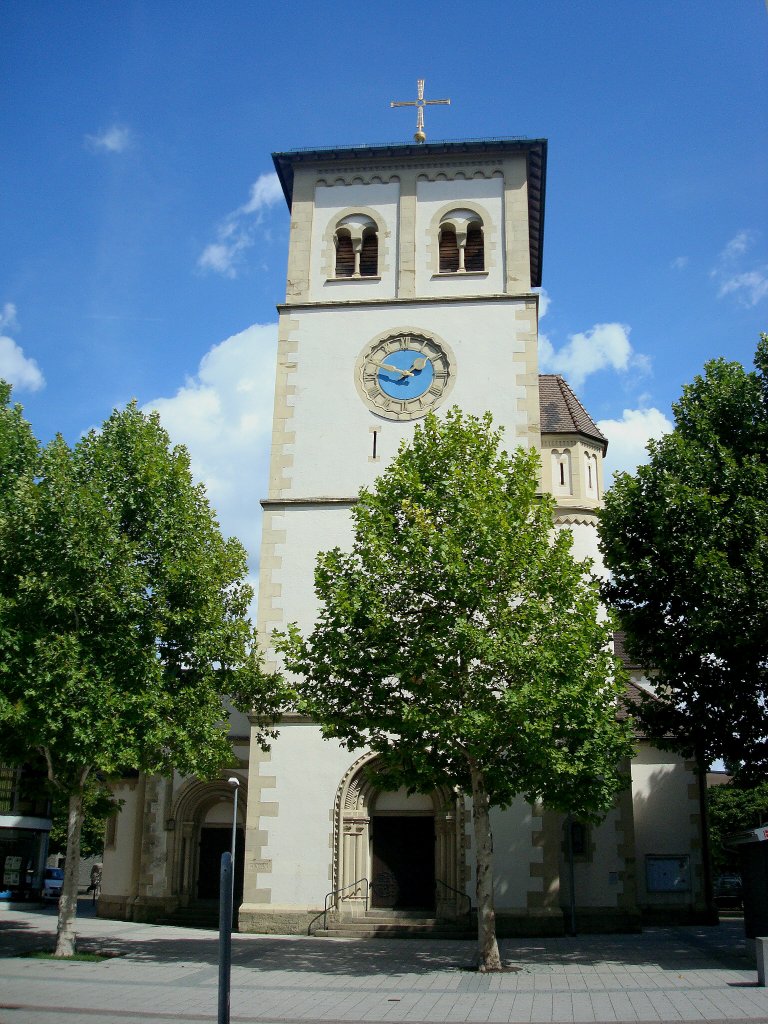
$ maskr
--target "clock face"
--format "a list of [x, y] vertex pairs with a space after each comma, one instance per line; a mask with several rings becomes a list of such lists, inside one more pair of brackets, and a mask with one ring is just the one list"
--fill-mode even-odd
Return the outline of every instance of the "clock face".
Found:
[[427, 336], [416, 334], [397, 334], [378, 339], [366, 348], [358, 361], [357, 374], [358, 389], [364, 400], [374, 412], [391, 419], [413, 419], [424, 415], [446, 395], [452, 384], [452, 364], [446, 346]]

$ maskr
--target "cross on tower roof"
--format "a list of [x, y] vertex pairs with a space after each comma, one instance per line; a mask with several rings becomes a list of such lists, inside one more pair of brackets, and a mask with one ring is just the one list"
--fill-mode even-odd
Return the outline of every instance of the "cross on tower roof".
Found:
[[446, 105], [450, 105], [450, 99], [424, 100], [424, 88], [425, 80], [417, 80], [417, 101], [391, 101], [390, 107], [414, 106], [417, 107], [417, 125], [414, 140], [418, 143], [424, 143], [426, 140], [426, 135], [424, 129], [424, 122], [423, 109], [425, 105], [434, 105], [439, 104]]

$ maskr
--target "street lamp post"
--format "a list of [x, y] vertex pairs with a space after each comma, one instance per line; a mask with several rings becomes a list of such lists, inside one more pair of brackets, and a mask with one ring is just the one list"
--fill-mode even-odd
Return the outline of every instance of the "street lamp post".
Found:
[[231, 849], [232, 877], [232, 902], [234, 911], [235, 868], [236, 858], [236, 839], [237, 819], [238, 797], [240, 782], [238, 778], [233, 776], [228, 779], [228, 783], [234, 787], [233, 815], [232, 824]]
[[233, 916], [235, 880], [235, 860], [238, 792], [240, 783], [236, 777], [231, 777], [226, 781], [234, 787], [231, 852], [222, 853], [220, 878], [219, 929], [219, 974], [218, 997], [218, 1024], [229, 1024], [230, 1020], [231, 939]]

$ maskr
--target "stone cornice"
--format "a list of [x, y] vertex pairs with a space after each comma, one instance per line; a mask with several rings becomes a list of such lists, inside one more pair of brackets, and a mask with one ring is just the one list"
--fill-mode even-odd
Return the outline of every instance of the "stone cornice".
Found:
[[261, 500], [260, 503], [263, 508], [273, 508], [283, 506], [314, 506], [321, 505], [344, 506], [350, 507], [358, 502], [357, 496], [350, 497], [310, 496], [308, 497], [290, 497], [266, 498]]
[[556, 525], [586, 525], [595, 526], [598, 520], [597, 509], [581, 508], [577, 508], [564, 509], [560, 508], [556, 511], [554, 519]]
[[278, 313], [289, 313], [297, 310], [354, 307], [358, 308], [384, 306], [389, 307], [398, 305], [411, 307], [424, 305], [455, 304], [521, 303], [538, 305], [539, 295], [533, 291], [513, 295], [503, 294], [490, 295], [434, 296], [426, 296], [415, 298], [401, 298], [397, 297], [377, 299], [359, 299], [282, 303], [276, 306]]

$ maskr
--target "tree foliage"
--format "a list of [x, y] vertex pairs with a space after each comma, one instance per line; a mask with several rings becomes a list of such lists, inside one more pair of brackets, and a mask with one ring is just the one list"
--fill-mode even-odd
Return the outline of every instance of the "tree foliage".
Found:
[[705, 373], [686, 386], [674, 407], [675, 430], [649, 445], [650, 460], [633, 474], [619, 473], [606, 497], [600, 528], [603, 556], [613, 577], [605, 590], [626, 631], [628, 648], [638, 661], [654, 671], [656, 695], [640, 704], [638, 715], [658, 744], [698, 758], [703, 767], [720, 757], [747, 777], [760, 777], [768, 764], [766, 685], [768, 681], [768, 338], [761, 336], [753, 372], [719, 358], [706, 364]]
[[231, 759], [222, 695], [244, 711], [256, 706], [269, 720], [277, 711], [281, 690], [275, 678], [265, 676], [247, 611], [252, 592], [246, 581], [246, 554], [237, 540], [224, 540], [201, 485], [193, 484], [186, 450], [172, 446], [156, 415], [144, 416], [132, 402], [70, 448], [60, 436], [41, 449], [5, 388], [0, 398], [0, 469], [3, 474], [0, 504], [0, 716], [5, 719], [2, 740], [11, 756], [23, 746], [44, 756], [50, 778], [69, 801], [65, 894], [60, 903], [59, 951], [71, 950], [82, 806], [96, 774], [108, 777], [128, 769], [210, 776]]
[[351, 552], [335, 549], [318, 556], [315, 580], [321, 610], [312, 633], [304, 639], [295, 625], [277, 641], [289, 669], [299, 674], [298, 690], [304, 709], [322, 724], [325, 737], [337, 737], [351, 749], [366, 746], [378, 753], [377, 780], [381, 785], [426, 791], [446, 782], [473, 796], [476, 845], [481, 967], [499, 967], [493, 916], [489, 807], [506, 807], [519, 794], [594, 821], [605, 813], [624, 782], [617, 765], [632, 752], [627, 723], [616, 721], [616, 702], [622, 688], [610, 646], [610, 623], [600, 616], [598, 587], [585, 564], [572, 559], [570, 533], [553, 531], [553, 500], [536, 496], [538, 460], [535, 452], [506, 453], [488, 415], [479, 420], [453, 409], [442, 422], [430, 414], [371, 490], [362, 490], [353, 511], [354, 541]]
[[709, 819], [713, 866], [719, 872], [740, 871], [740, 864], [737, 851], [726, 844], [727, 837], [739, 832], [749, 830], [768, 823], [768, 782], [764, 781], [753, 786], [742, 786], [732, 783], [711, 787], [708, 792]]

